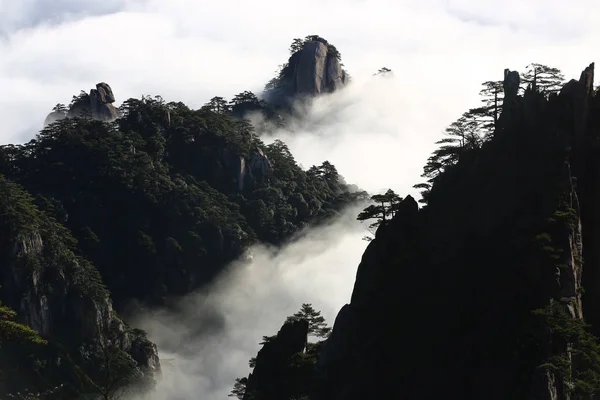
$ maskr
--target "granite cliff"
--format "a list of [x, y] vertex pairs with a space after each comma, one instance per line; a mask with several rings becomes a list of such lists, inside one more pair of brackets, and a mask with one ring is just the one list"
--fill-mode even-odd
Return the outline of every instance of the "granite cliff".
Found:
[[290, 50], [292, 54], [286, 64], [284, 64], [278, 75], [266, 87], [265, 98], [268, 102], [277, 106], [288, 105], [294, 101], [313, 98], [324, 93], [330, 93], [343, 88], [348, 83], [349, 78], [341, 63], [341, 56], [335, 47], [326, 40], [316, 35], [312, 35], [302, 39], [295, 39]]

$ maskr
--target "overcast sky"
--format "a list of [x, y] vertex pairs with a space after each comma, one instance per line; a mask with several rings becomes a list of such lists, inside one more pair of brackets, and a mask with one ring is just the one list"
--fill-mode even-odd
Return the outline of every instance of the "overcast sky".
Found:
[[[166, 100], [181, 100], [194, 107], [200, 106], [213, 95], [230, 96], [244, 90], [258, 90], [271, 78], [278, 65], [286, 61], [291, 39], [317, 33], [336, 45], [349, 72], [358, 79], [367, 76], [386, 65], [397, 73], [401, 89], [396, 95], [419, 104], [443, 105], [451, 111], [459, 113], [471, 104], [483, 80], [501, 78], [504, 67], [518, 69], [532, 61], [550, 64], [563, 69], [568, 77], [577, 76], [582, 68], [595, 59], [600, 50], [600, 7], [596, 0], [508, 0], [500, 1], [478, 0], [306, 0], [302, 2], [284, 2], [280, 0], [232, 1], [227, 2], [182, 0], [0, 0], [0, 83], [3, 93], [0, 99], [0, 143], [28, 140], [40, 126], [47, 112], [58, 102], [68, 103], [72, 95], [83, 89], [87, 91], [100, 81], [107, 81], [112, 87], [119, 103], [126, 98], [143, 94], [161, 94]], [[412, 113], [414, 108], [410, 107], [397, 113]], [[441, 118], [440, 125], [450, 122]]]
[[[260, 91], [279, 65], [287, 60], [289, 46], [293, 38], [319, 33], [341, 51], [346, 68], [359, 84], [384, 65], [395, 72], [396, 81], [384, 90], [386, 99], [371, 113], [387, 120], [363, 120], [360, 137], [350, 138], [353, 129], [346, 129], [343, 141], [329, 133], [328, 141], [305, 152], [297, 147], [312, 140], [297, 137], [290, 146], [300, 161], [307, 166], [325, 158], [335, 163], [342, 174], [369, 189], [375, 190], [402, 182], [371, 181], [364, 167], [365, 163], [374, 163], [380, 173], [399, 169], [400, 162], [414, 179], [444, 127], [469, 108], [478, 104], [478, 92], [482, 81], [502, 78], [504, 68], [521, 69], [530, 62], [540, 62], [561, 68], [568, 78], [576, 77], [600, 53], [600, 6], [596, 0], [574, 0], [570, 2], [554, 0], [308, 0], [292, 3], [279, 0], [233, 1], [228, 2], [183, 0], [0, 0], [0, 121], [0, 144], [24, 142], [32, 138], [40, 128], [46, 115], [56, 103], [66, 103], [82, 89], [88, 91], [100, 80], [111, 84], [119, 105], [126, 98], [160, 94], [168, 101], [182, 101], [195, 109], [217, 94], [229, 98], [244, 90]], [[369, 102], [356, 90], [353, 99], [355, 107], [346, 107], [351, 117], [382, 92], [372, 93]], [[384, 150], [375, 161], [364, 158], [371, 148]]]

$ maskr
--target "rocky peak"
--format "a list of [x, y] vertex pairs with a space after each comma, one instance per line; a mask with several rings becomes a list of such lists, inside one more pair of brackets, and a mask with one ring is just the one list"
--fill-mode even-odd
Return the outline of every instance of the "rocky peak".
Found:
[[114, 107], [115, 98], [111, 88], [108, 84], [104, 82], [96, 83], [96, 88], [90, 90], [89, 94], [82, 92], [79, 96], [75, 97], [71, 104], [68, 108], [55, 108], [46, 118], [44, 122], [44, 127], [56, 121], [66, 118], [72, 118], [86, 116], [97, 120], [109, 122], [113, 121], [119, 117], [119, 113], [116, 107]]
[[299, 41], [294, 48], [295, 50], [282, 70], [279, 77], [275, 79], [271, 89], [267, 91], [266, 96], [270, 103], [279, 103], [299, 98], [313, 97], [338, 90], [345, 86], [348, 81], [347, 75], [340, 61], [340, 55], [336, 48], [324, 39], [317, 36], [309, 36], [303, 41], [296, 38], [295, 42]]

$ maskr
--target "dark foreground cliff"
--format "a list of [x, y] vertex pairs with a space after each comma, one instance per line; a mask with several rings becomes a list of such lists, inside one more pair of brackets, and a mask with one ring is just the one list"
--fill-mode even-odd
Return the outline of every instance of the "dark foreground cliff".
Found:
[[459, 161], [434, 178], [426, 206], [419, 210], [415, 201], [407, 197], [393, 220], [380, 228], [375, 239], [368, 247], [359, 266], [352, 301], [339, 314], [321, 362], [326, 377], [326, 399], [350, 399], [384, 397], [430, 399], [444, 397], [469, 399], [551, 399], [586, 398], [586, 392], [599, 390], [598, 344], [591, 345], [570, 319], [592, 323], [592, 333], [599, 334], [596, 271], [600, 270], [597, 260], [598, 158], [600, 96], [593, 96], [593, 64], [583, 72], [579, 81], [570, 81], [558, 95], [546, 96], [530, 88], [517, 97], [518, 74], [505, 73], [503, 112], [492, 139], [479, 148], [460, 155]]
[[[304, 398], [335, 400], [391, 398], [406, 399], [590, 399], [600, 392], [600, 347], [596, 336], [600, 334], [600, 175], [600, 94], [593, 92], [593, 63], [582, 73], [580, 79], [567, 82], [559, 93], [544, 93], [532, 81], [521, 94], [519, 73], [506, 70], [502, 86], [503, 104], [493, 130], [484, 140], [471, 140], [463, 131], [460, 146], [443, 148], [431, 158], [424, 171], [430, 182], [422, 185], [425, 205], [421, 209], [410, 195], [397, 206], [394, 218], [382, 223], [359, 264], [352, 300], [338, 314], [330, 337], [324, 343], [305, 389], [300, 391]], [[285, 397], [266, 395], [251, 397], [260, 391], [249, 381], [244, 399], [277, 399]]]

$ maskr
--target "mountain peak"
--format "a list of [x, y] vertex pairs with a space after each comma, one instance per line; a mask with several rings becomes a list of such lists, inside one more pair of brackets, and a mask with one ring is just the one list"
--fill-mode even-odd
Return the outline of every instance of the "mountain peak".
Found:
[[287, 63], [283, 65], [278, 76], [268, 83], [265, 92], [265, 96], [269, 102], [276, 104], [285, 103], [298, 98], [313, 97], [338, 90], [345, 86], [348, 82], [348, 76], [341, 62], [341, 56], [337, 49], [325, 39], [317, 35], [310, 35], [303, 39], [294, 39], [290, 48], [291, 55]]
[[110, 85], [104, 82], [96, 83], [96, 88], [90, 90], [89, 94], [82, 90], [78, 96], [74, 96], [68, 108], [62, 104], [57, 104], [52, 111], [46, 118], [44, 122], [44, 127], [56, 121], [63, 119], [67, 117], [71, 118], [78, 117], [90, 117], [94, 119], [108, 122], [113, 121], [119, 117], [118, 111], [114, 106], [115, 98]]

